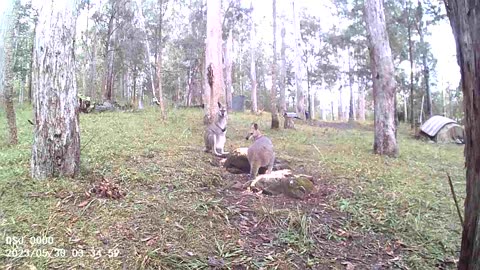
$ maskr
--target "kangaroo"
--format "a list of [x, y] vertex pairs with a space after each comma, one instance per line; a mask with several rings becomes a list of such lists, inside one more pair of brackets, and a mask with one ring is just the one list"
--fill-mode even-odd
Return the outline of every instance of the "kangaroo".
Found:
[[218, 101], [219, 110], [213, 123], [207, 126], [204, 135], [205, 148], [205, 152], [212, 151], [213, 155], [220, 156], [228, 154], [228, 152], [224, 152], [224, 147], [226, 140], [226, 132], [227, 118], [228, 118], [226, 109]]
[[254, 123], [251, 125], [251, 129], [246, 138], [248, 140], [253, 137], [254, 142], [248, 149], [247, 154], [247, 158], [249, 162], [250, 166], [250, 178], [255, 179], [258, 173], [260, 167], [268, 167], [266, 173], [268, 174], [272, 172], [273, 167], [275, 159], [275, 155], [272, 142], [268, 137], [263, 136], [258, 128], [258, 124]]

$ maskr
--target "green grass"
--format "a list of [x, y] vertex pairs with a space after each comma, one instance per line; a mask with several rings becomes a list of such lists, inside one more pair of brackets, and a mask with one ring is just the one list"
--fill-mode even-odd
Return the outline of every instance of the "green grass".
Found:
[[[208, 268], [209, 262], [221, 261], [224, 268], [245, 264], [255, 268], [287, 265], [292, 252], [303, 258], [308, 266], [328, 263], [306, 255], [316, 248], [312, 235], [314, 230], [322, 230], [328, 241], [337, 242], [346, 241], [326, 225], [315, 229], [308, 211], [291, 208], [280, 211], [259, 204], [254, 209], [255, 213], [274, 226], [273, 239], [267, 248], [276, 248], [277, 252], [259, 260], [248, 248], [238, 244], [242, 237], [231, 225], [237, 213], [231, 209], [218, 191], [227, 185], [223, 169], [211, 166], [214, 158], [202, 152], [203, 143], [200, 111], [170, 109], [167, 122], [162, 122], [158, 112], [151, 110], [136, 113], [122, 112], [81, 115], [81, 175], [77, 180], [55, 179], [36, 181], [29, 178], [30, 149], [32, 140], [32, 127], [27, 121], [33, 113], [27, 107], [17, 111], [20, 143], [16, 146], [6, 146], [6, 122], [4, 114], [0, 114], [0, 251], [3, 255], [11, 246], [5, 244], [5, 236], [24, 236], [27, 240], [32, 236], [44, 235], [54, 237], [55, 243], [42, 249], [64, 248], [71, 253], [73, 249], [88, 252], [93, 248], [106, 252], [101, 256], [76, 258], [71, 255], [59, 258], [10, 258], [0, 255], [0, 265], [22, 268], [34, 265], [39, 269], [70, 266], [103, 269], [118, 269], [125, 265], [130, 269], [199, 269]], [[405, 245], [400, 259], [412, 269], [436, 269], [436, 265], [456, 257], [459, 247], [461, 230], [445, 173], [450, 172], [461, 206], [465, 191], [463, 163], [463, 147], [452, 145], [440, 145], [414, 140], [405, 126], [399, 132], [400, 156], [395, 159], [372, 155], [373, 132], [362, 129], [337, 130], [330, 128], [321, 128], [297, 123], [297, 130], [269, 131], [269, 115], [256, 116], [248, 114], [235, 113], [230, 115], [226, 150], [248, 145], [244, 138], [251, 122], [257, 122], [274, 143], [278, 157], [290, 161], [295, 170], [311, 174], [337, 189], [329, 200], [330, 206], [348, 217], [343, 229], [361, 234], [376, 233]], [[84, 192], [103, 179], [107, 179], [118, 184], [127, 195], [119, 200], [96, 198], [83, 208], [77, 206], [87, 198]], [[120, 257], [108, 258], [107, 251], [120, 250]], [[27, 242], [24, 247], [34, 248]]]

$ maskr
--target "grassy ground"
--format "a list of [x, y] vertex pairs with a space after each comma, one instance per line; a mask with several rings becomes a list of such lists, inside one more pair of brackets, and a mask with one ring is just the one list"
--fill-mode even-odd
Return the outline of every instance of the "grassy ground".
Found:
[[[121, 112], [81, 115], [82, 175], [76, 180], [61, 179], [34, 181], [29, 178], [29, 165], [32, 126], [26, 121], [31, 118], [31, 110], [23, 109], [18, 112], [20, 145], [12, 147], [6, 146], [6, 119], [0, 116], [0, 249], [0, 266], [6, 269], [69, 269], [201, 269], [210, 267], [240, 269], [303, 269], [309, 267], [315, 269], [364, 269], [376, 266], [380, 269], [453, 269], [460, 242], [460, 226], [450, 194], [446, 173], [450, 173], [461, 202], [464, 197], [463, 146], [439, 145], [414, 140], [404, 128], [399, 131], [400, 157], [395, 160], [371, 154], [373, 134], [369, 125], [318, 126], [297, 123], [297, 130], [269, 131], [269, 115], [231, 114], [229, 120], [227, 150], [249, 145], [244, 138], [251, 122], [257, 121], [274, 143], [278, 157], [287, 160], [296, 171], [315, 176], [318, 193], [303, 201], [248, 193], [230, 188], [232, 181], [246, 179], [244, 175], [232, 175], [217, 165], [219, 160], [202, 151], [202, 113], [197, 110], [170, 110], [168, 122], [162, 123], [158, 113], [152, 110], [135, 113]], [[115, 185], [125, 196], [119, 199], [107, 199], [94, 194], [100, 183]], [[13, 238], [24, 237], [24, 243], [16, 245], [7, 242]], [[52, 240], [44, 245], [38, 244], [31, 237]], [[29, 250], [29, 257], [22, 258], [15, 253]], [[51, 253], [49, 258], [44, 256], [47, 251]]]

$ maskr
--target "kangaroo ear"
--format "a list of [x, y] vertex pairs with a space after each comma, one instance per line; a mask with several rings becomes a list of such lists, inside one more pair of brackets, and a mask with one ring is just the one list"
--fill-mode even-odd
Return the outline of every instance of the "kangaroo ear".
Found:
[[223, 107], [222, 106], [220, 102], [217, 102], [219, 108]]
[[253, 126], [255, 130], [258, 130], [258, 124], [256, 123], [254, 123]]

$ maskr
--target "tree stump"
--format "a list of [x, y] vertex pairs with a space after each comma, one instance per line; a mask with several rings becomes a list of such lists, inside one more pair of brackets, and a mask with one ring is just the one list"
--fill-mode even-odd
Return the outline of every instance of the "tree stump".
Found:
[[294, 123], [293, 118], [286, 115], [284, 115], [284, 129], [295, 129], [295, 127]]

